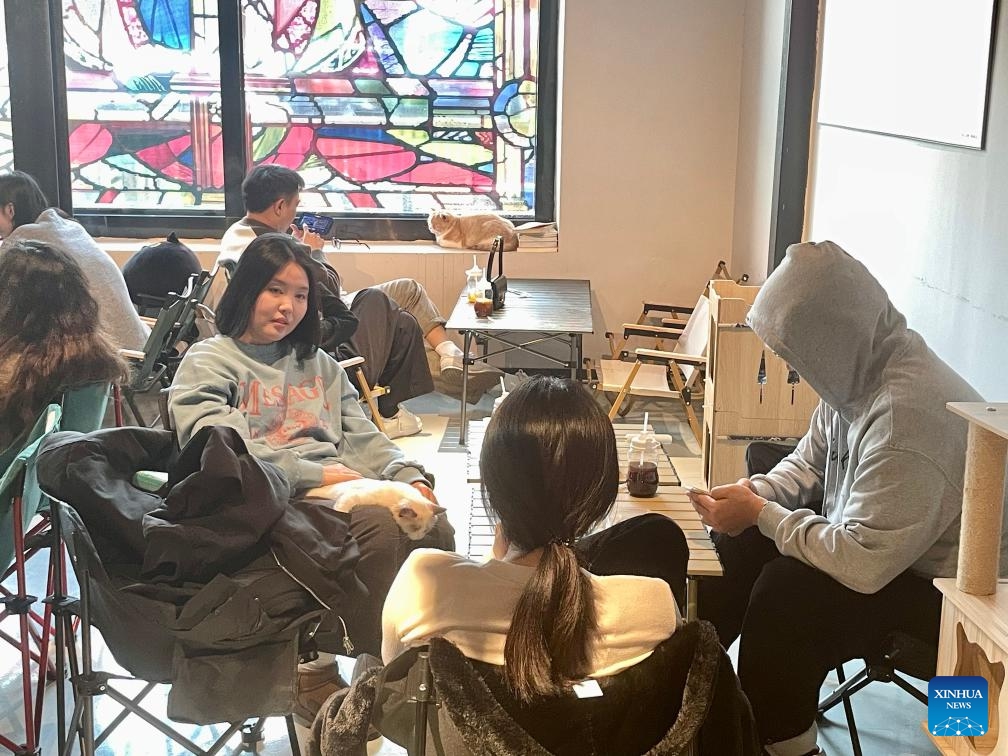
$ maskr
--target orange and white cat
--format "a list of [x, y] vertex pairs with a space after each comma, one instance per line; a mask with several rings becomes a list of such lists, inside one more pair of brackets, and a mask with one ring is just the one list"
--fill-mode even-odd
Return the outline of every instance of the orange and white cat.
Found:
[[437, 244], [443, 247], [489, 251], [496, 236], [503, 236], [504, 251], [515, 250], [518, 246], [518, 233], [511, 221], [494, 213], [483, 213], [467, 215], [457, 215], [445, 210], [432, 211], [428, 221], [428, 227], [435, 236]]
[[412, 540], [419, 540], [426, 536], [434, 526], [436, 516], [446, 511], [443, 507], [433, 504], [411, 485], [401, 482], [363, 478], [311, 489], [305, 494], [306, 498], [326, 500], [336, 511], [349, 512], [357, 505], [377, 505], [388, 509], [399, 528]]

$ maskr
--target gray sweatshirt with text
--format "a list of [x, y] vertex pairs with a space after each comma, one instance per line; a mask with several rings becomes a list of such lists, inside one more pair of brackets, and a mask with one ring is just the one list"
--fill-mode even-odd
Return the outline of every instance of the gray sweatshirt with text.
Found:
[[409, 483], [425, 481], [421, 464], [406, 459], [401, 451], [364, 415], [356, 392], [343, 369], [326, 353], [319, 351], [299, 367], [293, 349], [284, 341], [262, 346], [245, 344], [219, 334], [188, 349], [177, 371], [169, 395], [169, 410], [181, 446], [204, 426], [221, 425], [237, 429], [253, 455], [280, 466], [294, 489], [304, 490], [321, 485], [323, 465], [340, 463], [369, 478], [393, 480]]

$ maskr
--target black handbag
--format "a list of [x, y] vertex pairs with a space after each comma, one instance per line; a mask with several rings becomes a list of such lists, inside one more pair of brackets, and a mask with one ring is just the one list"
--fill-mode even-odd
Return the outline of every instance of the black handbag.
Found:
[[[486, 269], [486, 274], [491, 287], [492, 310], [498, 310], [504, 308], [507, 289], [507, 278], [503, 273], [503, 265], [504, 243], [502, 236], [496, 236], [493, 242]], [[490, 277], [495, 255], [498, 255], [498, 265], [497, 276], [491, 279]]]

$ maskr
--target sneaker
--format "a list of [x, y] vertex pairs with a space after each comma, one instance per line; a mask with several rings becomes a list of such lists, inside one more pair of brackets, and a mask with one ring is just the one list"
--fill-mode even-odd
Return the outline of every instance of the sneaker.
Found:
[[398, 412], [392, 418], [383, 418], [383, 422], [385, 429], [385, 433], [389, 439], [411, 436], [420, 433], [423, 429], [422, 421], [419, 417], [400, 406]]
[[340, 675], [337, 664], [333, 663], [324, 669], [298, 668], [297, 688], [294, 707], [292, 713], [295, 719], [303, 726], [310, 728], [318, 712], [332, 694], [350, 686]]
[[522, 370], [520, 368], [516, 373], [512, 374], [508, 373], [504, 374], [504, 386], [506, 391], [510, 392], [514, 390], [519, 386], [531, 378]]
[[[458, 355], [443, 357], [440, 358], [440, 370], [442, 374], [446, 371], [457, 371], [460, 376], [463, 368], [462, 361], [462, 356], [460, 352]], [[495, 367], [481, 360], [469, 366], [469, 370], [470, 376], [480, 373], [493, 373], [499, 375], [502, 371]]]

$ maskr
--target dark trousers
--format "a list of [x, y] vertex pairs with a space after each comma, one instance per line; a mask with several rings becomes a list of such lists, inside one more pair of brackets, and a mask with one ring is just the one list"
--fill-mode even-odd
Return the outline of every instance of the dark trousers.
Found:
[[[390, 417], [397, 413], [399, 402], [434, 391], [434, 386], [426, 356], [423, 333], [416, 319], [409, 313], [401, 309], [380, 290], [369, 287], [356, 293], [350, 308], [359, 320], [358, 328], [348, 343], [339, 347], [337, 354], [340, 360], [359, 355], [366, 359], [362, 369], [369, 384], [387, 387], [388, 392], [377, 400], [382, 416]], [[350, 377], [358, 391], [356, 371], [350, 371]]]
[[701, 583], [698, 607], [700, 617], [713, 622], [726, 649], [739, 637], [738, 673], [743, 689], [750, 701], [763, 742], [775, 742], [795, 737], [808, 729], [815, 720], [820, 689], [828, 672], [846, 660], [878, 655], [888, 634], [898, 629], [937, 646], [942, 598], [929, 580], [905, 571], [875, 594], [862, 594], [851, 590], [819, 570], [780, 554], [774, 543], [753, 527], [734, 537], [716, 533], [712, 535], [724, 568], [724, 577]]
[[626, 520], [605, 530], [586, 537], [578, 541], [575, 548], [581, 557], [584, 568], [597, 576], [630, 575], [660, 578], [668, 583], [681, 612], [684, 612], [685, 600], [686, 573], [689, 553], [685, 536], [677, 524], [665, 516], [651, 513]]
[[352, 607], [347, 607], [339, 612], [353, 646], [352, 654], [343, 644], [343, 628], [336, 616], [327, 618], [318, 634], [318, 644], [320, 649], [328, 652], [355, 656], [362, 653], [369, 653], [381, 657], [381, 616], [386, 595], [399, 569], [410, 553], [416, 548], [433, 548], [450, 551], [455, 549], [454, 529], [443, 514], [437, 516], [435, 527], [422, 540], [410, 540], [395, 523], [389, 510], [385, 507], [364, 505], [355, 507], [351, 513], [350, 529], [360, 551], [360, 558], [354, 571], [368, 589], [369, 599]]

